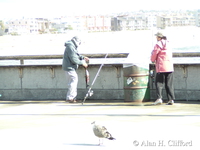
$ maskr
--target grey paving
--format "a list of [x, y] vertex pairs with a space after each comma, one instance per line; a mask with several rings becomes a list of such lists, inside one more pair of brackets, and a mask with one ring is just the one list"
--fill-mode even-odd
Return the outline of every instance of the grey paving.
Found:
[[[199, 149], [200, 144], [199, 140], [200, 130], [200, 102], [196, 101], [190, 102], [184, 102], [178, 101], [172, 107], [164, 104], [159, 106], [151, 106], [150, 102], [139, 104], [133, 103], [113, 102], [115, 103], [87, 101], [83, 106], [81, 103], [71, 104], [59, 100], [57, 101], [0, 101], [0, 150], [11, 150], [15, 149], [26, 150], [65, 150], [63, 149], [77, 150], [90, 149], [94, 150], [99, 149], [122, 149], [126, 150], [143, 149], [190, 149]], [[100, 146], [98, 144], [98, 138], [94, 136], [91, 124], [94, 120], [106, 126], [109, 131], [116, 139], [115, 141], [104, 140], [104, 144]]]

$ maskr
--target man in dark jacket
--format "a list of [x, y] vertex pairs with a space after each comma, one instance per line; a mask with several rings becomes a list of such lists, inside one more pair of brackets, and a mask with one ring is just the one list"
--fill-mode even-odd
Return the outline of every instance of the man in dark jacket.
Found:
[[71, 39], [71, 40], [66, 42], [65, 45], [65, 50], [63, 58], [62, 68], [65, 72], [68, 84], [68, 89], [66, 97], [66, 101], [68, 102], [72, 102], [72, 103], [76, 102], [77, 90], [78, 78], [78, 74], [77, 76], [76, 70], [77, 70], [79, 65], [83, 65], [86, 69], [88, 65], [87, 65], [86, 61], [89, 61], [89, 58], [81, 55], [79, 54], [77, 49], [80, 44], [81, 44], [81, 40], [76, 36]]

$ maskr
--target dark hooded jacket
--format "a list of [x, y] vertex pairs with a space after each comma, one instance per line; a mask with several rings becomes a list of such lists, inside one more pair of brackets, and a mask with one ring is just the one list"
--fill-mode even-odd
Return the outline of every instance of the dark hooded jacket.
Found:
[[82, 65], [84, 63], [83, 59], [84, 61], [84, 56], [83, 56], [78, 53], [77, 46], [70, 40], [71, 41], [67, 41], [65, 44], [65, 48], [66, 46], [63, 58], [62, 67], [63, 70], [67, 71], [74, 70], [78, 69], [78, 65]]

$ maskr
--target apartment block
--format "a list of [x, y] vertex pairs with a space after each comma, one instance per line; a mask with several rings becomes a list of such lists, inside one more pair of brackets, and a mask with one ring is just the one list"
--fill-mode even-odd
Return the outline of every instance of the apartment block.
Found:
[[8, 27], [8, 33], [13, 34], [11, 33], [24, 34], [29, 34], [36, 33], [36, 34], [49, 28], [49, 26], [47, 22], [43, 18], [39, 19], [41, 18], [34, 19], [36, 18], [29, 18], [27, 19], [22, 19], [10, 20], [6, 22], [6, 26]]
[[70, 26], [72, 30], [81, 31], [92, 31], [90, 32], [97, 31], [110, 31], [111, 25], [111, 18], [106, 16], [66, 16], [59, 19], [58, 18], [51, 20], [52, 24], [52, 28], [53, 28], [61, 30], [63, 28], [68, 28]]
[[165, 29], [166, 27], [170, 27], [185, 26], [195, 26], [195, 17], [193, 15], [183, 14], [175, 14], [171, 15], [167, 15], [157, 16], [157, 28]]
[[151, 27], [156, 27], [157, 23], [156, 15], [155, 14], [147, 13], [148, 14], [140, 13], [136, 13], [138, 14], [128, 15], [119, 16], [112, 18], [112, 29], [113, 31], [130, 30], [145, 30], [153, 28]]
[[106, 16], [86, 16], [86, 27], [88, 31], [110, 31], [111, 29], [111, 18]]
[[146, 15], [147, 23], [147, 29], [150, 29], [156, 27], [157, 23], [157, 14], [153, 14], [155, 13], [151, 14], [151, 13]]

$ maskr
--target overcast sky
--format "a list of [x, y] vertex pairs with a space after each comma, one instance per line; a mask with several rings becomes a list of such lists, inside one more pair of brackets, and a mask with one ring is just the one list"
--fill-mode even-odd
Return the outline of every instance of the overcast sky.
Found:
[[43, 17], [58, 16], [70, 14], [102, 14], [122, 12], [130, 11], [143, 10], [167, 10], [172, 9], [170, 10], [200, 9], [199, 0], [144, 0], [0, 0], [0, 18], [20, 16], [29, 17]]

